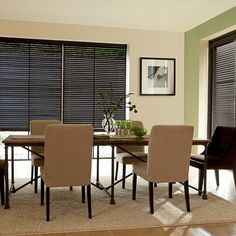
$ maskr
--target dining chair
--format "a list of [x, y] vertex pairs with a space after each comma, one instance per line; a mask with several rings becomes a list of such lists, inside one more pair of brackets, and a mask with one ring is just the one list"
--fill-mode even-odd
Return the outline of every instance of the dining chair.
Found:
[[[126, 170], [126, 165], [131, 165], [135, 162], [140, 161], [138, 158], [140, 158], [143, 160], [146, 160], [146, 156], [147, 156], [144, 151], [144, 146], [121, 146], [121, 148], [125, 148], [124, 149], [138, 157], [136, 158], [130, 154], [119, 148], [116, 148], [116, 167], [115, 180], [117, 180], [118, 176], [119, 163], [122, 164], [122, 186], [123, 190], [125, 188]], [[132, 121], [132, 127], [144, 128], [143, 127], [143, 122], [141, 121]]]
[[[31, 149], [34, 153], [31, 153], [31, 181], [33, 184], [33, 179], [35, 179], [34, 184], [34, 192], [37, 193], [38, 179], [38, 168], [42, 165], [43, 165], [44, 158], [43, 157], [44, 148], [42, 147], [33, 146]], [[62, 122], [58, 120], [31, 120], [30, 123], [30, 134], [33, 135], [43, 135], [45, 134], [45, 130], [48, 124], [58, 124]], [[40, 154], [40, 156], [36, 154], [36, 153]]]
[[78, 186], [87, 186], [88, 217], [92, 219], [91, 200], [91, 189], [90, 185], [91, 177], [91, 168], [93, 144], [93, 129], [92, 125], [64, 124], [56, 124], [54, 125], [48, 125], [46, 129], [44, 152], [44, 163], [41, 167], [41, 205], [44, 205], [44, 183], [46, 186], [46, 221], [50, 221], [50, 188], [55, 187]]
[[183, 183], [184, 187], [185, 196], [186, 208], [189, 213], [190, 209], [189, 192], [188, 180], [188, 176], [190, 159], [192, 142], [193, 136], [193, 127], [185, 125], [156, 125], [152, 127], [150, 135], [150, 139], [148, 147], [147, 162], [137, 162], [133, 164], [133, 178], [132, 199], [135, 201], [136, 197], [137, 175], [148, 181], [149, 185], [149, 195], [150, 213], [153, 214], [154, 212], [154, 198], [153, 183], [163, 183], [167, 182], [169, 186], [169, 198], [172, 198], [172, 191], [173, 183], [179, 182]]
[[0, 187], [1, 201], [1, 205], [4, 205], [4, 197], [5, 193], [4, 189], [4, 185], [5, 169], [5, 162], [4, 160], [0, 160]]
[[[234, 127], [217, 126], [213, 134], [207, 150], [207, 170], [211, 169], [214, 170], [215, 174], [216, 181], [216, 185], [219, 186], [219, 170], [223, 169], [232, 170], [234, 178], [235, 185], [236, 187], [236, 128]], [[199, 194], [200, 196], [204, 179], [204, 163], [205, 157], [204, 152], [199, 155], [192, 154], [191, 157], [190, 165], [199, 169], [199, 180], [198, 184]]]

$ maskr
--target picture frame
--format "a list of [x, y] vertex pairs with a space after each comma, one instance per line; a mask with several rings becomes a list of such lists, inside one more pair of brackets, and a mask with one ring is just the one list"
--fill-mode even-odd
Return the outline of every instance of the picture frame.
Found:
[[176, 62], [175, 58], [155, 58], [141, 57], [140, 60], [140, 95], [143, 96], [153, 96], [164, 95], [171, 96], [175, 95], [175, 66]]

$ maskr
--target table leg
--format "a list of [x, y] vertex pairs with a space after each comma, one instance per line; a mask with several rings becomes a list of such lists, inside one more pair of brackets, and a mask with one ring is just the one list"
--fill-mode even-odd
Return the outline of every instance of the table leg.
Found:
[[99, 146], [97, 146], [97, 160], [96, 175], [96, 185], [99, 186], [100, 186], [99, 183], [99, 159], [100, 155], [99, 150]]
[[6, 192], [5, 197], [6, 195], [5, 203], [5, 207], [3, 208], [8, 209], [10, 208], [9, 201], [9, 184], [8, 169], [8, 147], [9, 146], [5, 145], [5, 178]]
[[11, 150], [11, 191], [14, 191], [15, 189], [14, 183], [15, 185], [14, 178], [14, 148], [12, 145]]
[[206, 149], [208, 149], [208, 145], [206, 145], [205, 147], [205, 151], [204, 166], [204, 171], [203, 169], [204, 173], [204, 186], [202, 198], [205, 200], [207, 200], [207, 154], [208, 150]]
[[115, 204], [114, 195], [114, 157], [115, 159], [114, 154], [114, 146], [113, 144], [111, 148], [112, 148], [111, 152], [112, 150], [111, 161], [111, 197], [110, 204]]

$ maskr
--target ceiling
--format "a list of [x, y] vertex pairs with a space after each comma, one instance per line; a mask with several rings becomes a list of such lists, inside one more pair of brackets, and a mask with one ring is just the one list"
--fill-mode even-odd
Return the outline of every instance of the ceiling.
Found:
[[164, 31], [172, 31], [185, 32], [218, 15], [236, 6], [236, 0], [19, 0], [0, 0], [0, 19], [9, 20], [17, 20], [59, 23], [85, 25], [109, 27], [142, 29]]

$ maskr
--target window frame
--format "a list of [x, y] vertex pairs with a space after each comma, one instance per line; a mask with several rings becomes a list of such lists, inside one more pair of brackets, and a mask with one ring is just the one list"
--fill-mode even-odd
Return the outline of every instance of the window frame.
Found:
[[[234, 42], [236, 42], [236, 31], [233, 31], [226, 34], [209, 41], [209, 63], [208, 61], [209, 67], [208, 72], [209, 76], [208, 85], [208, 120], [207, 122], [208, 124], [207, 135], [209, 139], [213, 134], [214, 132], [213, 115], [213, 103], [214, 99], [213, 94], [213, 85], [216, 78], [216, 70], [214, 69], [216, 66], [216, 48]], [[234, 78], [235, 80], [235, 92], [236, 90], [236, 78]], [[235, 99], [235, 103], [236, 101], [236, 93], [234, 97]], [[236, 69], [236, 62], [235, 64], [235, 71]], [[236, 120], [236, 116], [235, 114], [235, 118]]]

